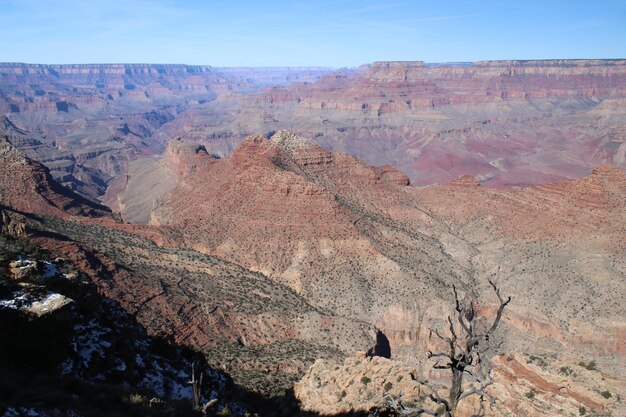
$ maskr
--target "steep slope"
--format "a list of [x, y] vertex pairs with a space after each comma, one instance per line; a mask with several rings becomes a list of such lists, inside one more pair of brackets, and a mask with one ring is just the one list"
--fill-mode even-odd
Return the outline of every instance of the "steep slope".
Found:
[[[226, 261], [176, 246], [176, 240], [164, 234], [157, 228], [121, 224], [110, 218], [110, 213], [57, 184], [50, 176], [46, 168], [28, 158], [8, 142], [0, 142], [0, 186], [2, 208], [1, 219], [3, 233], [23, 236], [25, 230], [35, 243], [72, 262], [87, 276], [101, 295], [114, 301], [144, 327], [148, 335], [160, 337], [202, 352], [217, 348], [207, 359], [214, 365], [234, 373], [240, 384], [258, 391], [278, 393], [288, 387], [317, 356], [340, 357], [358, 348], [369, 345], [374, 334], [371, 324], [315, 307], [290, 289], [273, 281], [262, 275]], [[187, 156], [183, 146], [178, 151], [172, 150], [169, 162], [176, 174], [182, 177], [190, 175], [203, 164], [189, 165], [181, 163]], [[239, 353], [261, 345], [267, 350], [248, 362], [235, 360]], [[192, 156], [212, 160], [206, 153], [191, 151]], [[275, 366], [270, 373], [261, 373], [271, 362]]]
[[215, 399], [213, 409], [219, 410], [225, 407], [242, 409], [241, 398], [234, 404], [231, 399], [239, 393], [228, 376], [207, 366], [202, 357], [188, 348], [178, 347], [162, 339], [148, 336], [145, 329], [116, 302], [100, 295], [81, 269], [56, 253], [48, 253], [26, 238], [16, 239], [0, 234], [0, 332], [3, 342], [0, 348], [0, 408], [5, 416], [39, 415], [50, 416], [88, 415], [127, 416], [131, 415], [188, 416], [192, 414], [193, 394], [189, 382], [193, 365], [196, 372], [204, 373], [204, 385], [201, 389], [204, 402]]
[[[282, 131], [268, 139], [262, 135], [248, 138], [230, 158], [210, 161], [191, 175], [182, 178], [175, 189], [166, 195], [153, 212], [152, 223], [169, 226], [180, 233], [185, 245], [238, 263], [262, 272], [287, 285], [324, 308], [364, 319], [371, 317], [371, 303], [384, 310], [396, 298], [407, 298], [412, 290], [429, 291], [424, 284], [437, 275], [446, 275], [452, 279], [458, 268], [445, 271], [436, 265], [446, 257], [437, 242], [418, 234], [410, 237], [407, 248], [421, 246], [419, 255], [410, 261], [423, 260], [416, 268], [384, 252], [389, 248], [380, 233], [395, 234], [394, 226], [386, 222], [386, 214], [379, 209], [403, 195], [398, 189], [408, 184], [406, 177], [388, 167], [373, 169], [346, 155], [332, 154], [307, 140]], [[349, 294], [349, 300], [341, 298], [339, 294]], [[390, 283], [390, 274], [396, 282]]]
[[451, 307], [451, 284], [481, 299], [481, 316], [493, 315], [493, 301], [487, 279], [497, 279], [502, 289], [516, 301], [509, 307], [498, 338], [499, 352], [533, 355], [550, 353], [569, 365], [592, 359], [617, 382], [624, 369], [626, 314], [620, 295], [625, 293], [626, 177], [622, 171], [606, 164], [594, 169], [592, 175], [578, 180], [528, 188], [495, 189], [483, 187], [469, 175], [444, 185], [421, 188], [408, 187], [408, 178], [390, 167], [372, 169], [353, 157], [324, 150], [312, 142], [282, 130], [271, 137], [255, 136], [247, 138], [230, 158], [216, 159], [198, 154], [187, 153], [197, 169], [180, 178], [177, 186], [158, 202], [151, 219], [181, 245], [242, 264], [294, 289], [314, 306], [377, 325], [389, 338], [395, 356], [418, 365], [419, 372], [436, 380], [442, 375], [431, 370], [423, 352], [438, 346], [429, 329], [443, 326]]
[[[161, 152], [166, 138], [158, 138], [156, 133], [160, 126], [171, 121], [184, 109], [188, 102], [209, 101], [232, 86], [230, 77], [219, 74], [209, 66], [198, 67], [179, 65], [112, 65], [42, 65], [11, 63], [2, 63], [0, 67], [0, 93], [0, 111], [12, 126], [26, 133], [28, 138], [37, 140], [50, 149], [44, 155], [29, 146], [22, 147], [30, 157], [48, 165], [55, 178], [94, 198], [102, 194], [109, 180], [125, 171], [127, 163], [139, 157]], [[7, 129], [7, 133], [13, 133], [15, 129]]]
[[0, 203], [14, 209], [30, 213], [47, 214], [60, 216], [77, 215], [83, 215], [96, 217], [101, 216], [110, 216], [110, 211], [105, 207], [92, 202], [63, 187], [53, 180], [48, 169], [39, 163], [32, 161], [10, 143], [6, 138], [1, 138], [0, 143]]

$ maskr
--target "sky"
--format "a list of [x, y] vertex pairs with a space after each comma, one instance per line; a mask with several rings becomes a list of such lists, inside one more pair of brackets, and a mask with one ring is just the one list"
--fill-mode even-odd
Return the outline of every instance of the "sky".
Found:
[[0, 0], [0, 62], [18, 62], [56, 64], [71, 63], [175, 63], [220, 66], [302, 66], [353, 67], [375, 61], [393, 61], [460, 62], [495, 59], [626, 58], [626, 0], [431, 0], [427, 1], [337, 0], [280, 1], [142, 0]]

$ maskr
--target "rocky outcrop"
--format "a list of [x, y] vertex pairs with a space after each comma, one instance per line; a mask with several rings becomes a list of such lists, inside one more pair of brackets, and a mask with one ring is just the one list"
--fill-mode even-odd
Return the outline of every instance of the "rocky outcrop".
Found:
[[[596, 370], [589, 370], [579, 365], [557, 360], [551, 357], [525, 356], [518, 354], [511, 354], [494, 357], [493, 384], [487, 390], [496, 400], [493, 408], [487, 407], [485, 416], [522, 415], [532, 417], [575, 415], [590, 413], [617, 415], [623, 412], [624, 407], [615, 397], [619, 389], [619, 383], [615, 376]], [[437, 405], [428, 397], [434, 388], [445, 399], [447, 388], [445, 384], [421, 379], [418, 371], [399, 362], [378, 357], [368, 358], [362, 353], [347, 359], [342, 363], [326, 360], [318, 360], [295, 386], [294, 393], [305, 409], [325, 415], [374, 409], [388, 409], [390, 405], [401, 406], [407, 412], [421, 406], [436, 411]], [[460, 402], [458, 414], [464, 417], [473, 415], [479, 407], [478, 398], [470, 396]]]
[[6, 211], [0, 209], [0, 235], [6, 235], [16, 237], [22, 237], [26, 235], [26, 227], [24, 223], [18, 220], [14, 220], [12, 216]]
[[[124, 414], [137, 412], [155, 415], [189, 415], [192, 411], [192, 368], [203, 375], [203, 384], [199, 387], [202, 403], [212, 401], [213, 409], [218, 410], [227, 407], [243, 411], [242, 404], [231, 403], [228, 398], [233, 385], [231, 379], [223, 373], [209, 367], [201, 357], [188, 349], [176, 346], [167, 341], [150, 337], [144, 328], [116, 302], [103, 296], [75, 264], [60, 258], [50, 260], [33, 258], [31, 251], [42, 254], [33, 241], [21, 249], [3, 238], [0, 268], [4, 268], [6, 260], [17, 258], [11, 264], [28, 263], [50, 266], [25, 282], [15, 283], [0, 275], [0, 337], [0, 374], [4, 388], [3, 407], [8, 413], [56, 416], [66, 414]], [[53, 400], [42, 397], [34, 404], [25, 392], [54, 392]], [[94, 402], [94, 392], [98, 392], [101, 401]], [[12, 395], [17, 386], [21, 395]], [[58, 409], [61, 401], [63, 409]]]
[[376, 356], [385, 358], [390, 359], [391, 357], [391, 348], [388, 339], [383, 332], [378, 329], [376, 331], [376, 344], [367, 351], [366, 354], [367, 357], [372, 357]]
[[105, 207], [84, 198], [63, 187], [53, 180], [48, 169], [44, 166], [31, 160], [23, 153], [13, 146], [6, 138], [1, 138], [0, 143], [0, 203], [13, 209], [29, 213], [50, 214], [61, 216], [77, 215], [100, 216], [110, 216], [109, 210]]
[[[288, 129], [310, 138], [327, 149], [356, 155], [371, 165], [391, 164], [407, 174], [414, 185], [444, 183], [466, 174], [476, 177], [483, 185], [498, 187], [506, 185], [527, 186], [580, 177], [602, 162], [609, 162], [624, 169], [623, 127], [624, 123], [623, 102], [625, 96], [626, 65], [624, 60], [547, 60], [543, 61], [498, 61], [452, 64], [426, 64], [419, 62], [379, 62], [354, 70], [341, 70], [325, 76], [315, 83], [298, 83], [248, 95], [228, 95], [206, 106], [212, 111], [189, 109], [186, 113], [189, 117], [179, 126], [210, 151], [228, 155], [248, 134]], [[214, 115], [219, 115], [219, 127], [213, 124]]]
[[[334, 311], [353, 320], [375, 324], [388, 338], [396, 359], [416, 358], [415, 350], [441, 349], [429, 328], [446, 328], [445, 318], [450, 314], [451, 283], [485, 297], [477, 309], [480, 321], [494, 315], [494, 302], [488, 282], [499, 271], [499, 283], [515, 301], [503, 321], [502, 334], [497, 337], [502, 352], [567, 351], [567, 361], [583, 356], [602, 358], [607, 367], [618, 366], [611, 355], [621, 355], [624, 323], [613, 318], [623, 316], [623, 308], [614, 296], [623, 292], [621, 249], [626, 239], [623, 229], [626, 191], [621, 170], [600, 166], [592, 176], [546, 186], [497, 190], [482, 186], [470, 175], [445, 185], [417, 188], [380, 181], [380, 171], [348, 155], [329, 152], [289, 132], [280, 132], [270, 139], [262, 135], [247, 138], [231, 157], [217, 160], [190, 174], [160, 201], [154, 212], [154, 220], [176, 232], [181, 245], [232, 261], [266, 274], [272, 280], [289, 287], [321, 309]], [[353, 343], [349, 349], [363, 348]]]
[[543, 61], [489, 61], [473, 63], [427, 64], [420, 62], [377, 62], [355, 69], [344, 69], [331, 72], [307, 68], [283, 69], [215, 68], [204, 66], [166, 65], [51, 65], [1, 64], [0, 109], [5, 114], [7, 131], [21, 131], [47, 147], [46, 153], [28, 152], [28, 156], [48, 165], [55, 179], [94, 199], [101, 196], [114, 177], [127, 175], [131, 161], [163, 153], [171, 138], [182, 137], [205, 146], [209, 154], [229, 156], [248, 135], [287, 129], [298, 132], [330, 150], [347, 152], [377, 166], [389, 164], [399, 168], [417, 185], [445, 183], [467, 173], [488, 186], [541, 184], [579, 177], [603, 161], [624, 168], [626, 147], [623, 138], [626, 65], [623, 60], [547, 60]]
[[451, 181], [448, 184], [451, 186], [466, 187], [472, 188], [470, 187], [476, 187], [480, 186], [480, 183], [473, 177], [469, 175], [465, 175]]
[[384, 408], [388, 405], [389, 399], [395, 399], [407, 404], [416, 404], [423, 401], [431, 391], [419, 382], [416, 370], [399, 362], [376, 356], [372, 358], [366, 357], [365, 353], [361, 352], [355, 356], [349, 357], [342, 363], [326, 360], [319, 360], [308, 370], [304, 376], [294, 387], [295, 396], [302, 404], [304, 410], [316, 412], [325, 415], [330, 415], [360, 411], [367, 411], [377, 408]]

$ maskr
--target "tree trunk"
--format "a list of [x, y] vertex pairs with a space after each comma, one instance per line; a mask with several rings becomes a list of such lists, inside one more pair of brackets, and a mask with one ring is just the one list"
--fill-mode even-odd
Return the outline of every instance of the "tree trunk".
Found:
[[459, 400], [462, 393], [462, 388], [463, 370], [452, 366], [452, 378], [450, 390], [449, 400], [450, 404], [450, 417], [454, 417], [455, 415]]

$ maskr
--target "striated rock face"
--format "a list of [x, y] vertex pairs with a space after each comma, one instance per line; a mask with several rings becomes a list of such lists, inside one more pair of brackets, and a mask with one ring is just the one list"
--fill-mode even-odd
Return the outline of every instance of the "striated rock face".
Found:
[[[493, 359], [494, 369], [494, 384], [489, 390], [498, 400], [491, 414], [495, 416], [508, 414], [534, 416], [580, 415], [583, 409], [588, 413], [620, 415], [626, 410], [624, 406], [617, 401], [616, 394], [621, 391], [620, 382], [611, 375], [601, 371], [588, 369], [577, 364], [547, 356], [538, 357], [516, 354], [498, 356]], [[465, 408], [470, 408], [468, 403]]]
[[267, 86], [267, 87], [288, 85], [294, 82], [314, 82], [318, 80], [323, 76], [332, 72], [332, 69], [320, 67], [216, 67], [215, 70], [222, 74], [234, 77], [241, 83], [255, 84], [253, 86]]
[[164, 127], [182, 115], [188, 107], [202, 107], [222, 93], [238, 91], [244, 93], [255, 92], [270, 82], [285, 85], [295, 80], [313, 80], [330, 71], [322, 69], [226, 69], [222, 71], [206, 66], [139, 64], [81, 65], [45, 65], [10, 63], [0, 63], [0, 114], [2, 118], [0, 132], [15, 136], [13, 142], [31, 158], [47, 165], [56, 180], [72, 189], [92, 198], [101, 197], [114, 177], [126, 175], [130, 164], [136, 159], [162, 153], [168, 141], [177, 135], [162, 132]]
[[13, 209], [29, 213], [48, 214], [63, 216], [74, 214], [94, 216], [109, 216], [109, 210], [82, 197], [61, 186], [52, 179], [47, 168], [40, 164], [31, 160], [23, 153], [14, 147], [6, 138], [1, 138], [0, 143], [0, 203]]
[[624, 142], [626, 65], [624, 60], [549, 60], [541, 61], [489, 61], [472, 63], [426, 64], [419, 62], [377, 62], [355, 69], [329, 70], [310, 68], [277, 69], [215, 68], [206, 66], [121, 64], [109, 65], [36, 65], [9, 63], [0, 64], [0, 111], [4, 117], [0, 129], [20, 139], [19, 146], [29, 157], [47, 165], [56, 180], [91, 198], [100, 198], [109, 186], [115, 188], [131, 169], [132, 161], [162, 154], [171, 139], [179, 137], [205, 146], [209, 154], [229, 156], [248, 135], [290, 129], [310, 138], [327, 149], [352, 154], [377, 167], [387, 164], [400, 168], [416, 185], [445, 183], [467, 173], [486, 186], [542, 184], [580, 177], [604, 161], [623, 169], [626, 162], [626, 146]]
[[[406, 177], [390, 167], [371, 167], [350, 155], [326, 150], [310, 140], [285, 130], [273, 134], [248, 137], [229, 158], [213, 158], [204, 148], [183, 140], [171, 142], [164, 156], [127, 182], [144, 185], [121, 192], [119, 202], [152, 220], [152, 225], [121, 224], [107, 218], [79, 217], [90, 210], [73, 194], [58, 193], [46, 170], [6, 142], [1, 148], [5, 171], [1, 189], [3, 207], [47, 216], [26, 216], [28, 229], [42, 246], [69, 259], [89, 276], [102, 294], [114, 300], [151, 334], [205, 350], [214, 366], [228, 370], [254, 390], [265, 392], [278, 377], [281, 390], [300, 377], [315, 358], [338, 359], [373, 345], [375, 327], [384, 333], [398, 365], [419, 371], [419, 378], [446, 384], [439, 371], [433, 371], [424, 351], [444, 349], [429, 329], [445, 329], [447, 316], [452, 312], [452, 283], [466, 296], [477, 296], [478, 326], [488, 321], [497, 305], [487, 279], [496, 279], [501, 290], [514, 298], [493, 341], [497, 354], [534, 356], [557, 355], [558, 369], [593, 360], [607, 382], [606, 390], [622, 396], [625, 315], [620, 295], [624, 293], [626, 182], [622, 170], [601, 165], [588, 177], [535, 187], [496, 189], [478, 185], [470, 176], [442, 186], [408, 187]], [[504, 382], [525, 379], [532, 381], [542, 412], [553, 412], [552, 406], [574, 410], [575, 401], [598, 410], [607, 405], [588, 392], [601, 383], [593, 375], [576, 381], [583, 388], [571, 390], [581, 397], [552, 398], [553, 371], [535, 370], [520, 359], [510, 360], [508, 374], [502, 373], [501, 398], [507, 398], [507, 410], [526, 410], [526, 393]], [[369, 405], [390, 380], [370, 391], [356, 391], [353, 398]], [[159, 181], [172, 185], [164, 195], [156, 191]], [[154, 208], [145, 203], [155, 197]], [[133, 201], [130, 193], [143, 195]]]
[[626, 60], [547, 60], [543, 61], [493, 61], [472, 63], [431, 65], [418, 62], [378, 62], [353, 70], [340, 70], [327, 75], [314, 83], [297, 83], [249, 95], [225, 95], [202, 110], [191, 108], [187, 110], [184, 125], [175, 120], [169, 127], [173, 132], [176, 125], [187, 132], [184, 136], [204, 144], [210, 152], [230, 153], [248, 134], [286, 129], [296, 131], [330, 150], [350, 153], [373, 165], [391, 164], [408, 174], [413, 184], [422, 185], [445, 183], [467, 173], [484, 184], [495, 187], [539, 184], [580, 177], [601, 163], [608, 162], [624, 170], [624, 102], [626, 95]]

